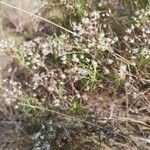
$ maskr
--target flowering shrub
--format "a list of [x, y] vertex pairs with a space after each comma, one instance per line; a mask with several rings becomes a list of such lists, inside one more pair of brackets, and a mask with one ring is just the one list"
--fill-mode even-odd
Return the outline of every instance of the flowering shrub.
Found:
[[[45, 3], [41, 0], [42, 6], [38, 10], [37, 14], [45, 15], [49, 19], [49, 9], [53, 6], [61, 6], [66, 13], [71, 15], [66, 15], [63, 25], [69, 29], [67, 30], [59, 26], [55, 27], [61, 31], [51, 34], [44, 25], [41, 28], [42, 22], [38, 21], [38, 26], [31, 23], [33, 28], [36, 28], [29, 39], [24, 37], [24, 33], [17, 34], [13, 32], [14, 36], [21, 38], [23, 36], [22, 40], [16, 42], [16, 38], [7, 41], [4, 39], [0, 39], [0, 50], [13, 58], [11, 72], [8, 77], [2, 77], [0, 89], [0, 98], [11, 107], [20, 114], [20, 117], [31, 137], [33, 149], [66, 149], [66, 146], [72, 145], [78, 149], [81, 146], [91, 149], [94, 142], [94, 148], [105, 147], [114, 147], [120, 149], [130, 147], [134, 143], [134, 149], [143, 146], [147, 147], [148, 131], [144, 128], [149, 124], [140, 116], [144, 116], [147, 120], [149, 111], [148, 108], [149, 102], [148, 98], [149, 70], [150, 55], [149, 46], [149, 5], [145, 1], [144, 5], [140, 0], [136, 0], [135, 2], [125, 1], [120, 2], [116, 0], [114, 3], [104, 1], [91, 3], [88, 1], [76, 1], [59, 0]], [[22, 14], [17, 10], [17, 17], [22, 18]], [[15, 27], [21, 27], [15, 21]], [[22, 23], [23, 30], [27, 32]], [[145, 145], [140, 141], [144, 140]], [[119, 143], [126, 143], [125, 146]], [[137, 131], [137, 126], [141, 129]], [[144, 133], [145, 137], [140, 137]], [[66, 143], [72, 143], [67, 145]]]

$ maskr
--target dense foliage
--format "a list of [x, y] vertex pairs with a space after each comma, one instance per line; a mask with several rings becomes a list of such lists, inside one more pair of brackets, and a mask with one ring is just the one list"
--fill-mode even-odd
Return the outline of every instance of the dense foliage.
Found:
[[0, 136], [0, 149], [25, 149], [42, 150], [59, 149], [66, 150], [91, 149], [95, 150], [102, 149], [148, 149], [150, 130], [149, 106], [150, 102], [149, 98], [150, 70], [149, 66], [150, 62], [150, 52], [149, 48], [150, 42], [149, 36], [150, 32], [149, 24], [150, 10], [149, 0], [136, 0], [132, 1], [126, 0], [93, 1], [87, 0], [31, 0], [8, 0], [0, 2], [1, 13], [0, 30], [0, 111]]

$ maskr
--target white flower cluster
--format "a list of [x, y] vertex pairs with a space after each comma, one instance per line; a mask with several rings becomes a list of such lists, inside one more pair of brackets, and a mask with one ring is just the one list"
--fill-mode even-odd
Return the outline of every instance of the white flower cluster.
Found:
[[149, 59], [150, 57], [150, 49], [144, 47], [141, 52], [142, 55], [147, 59]]
[[104, 33], [103, 32], [99, 34], [97, 48], [103, 51], [107, 50], [112, 51], [113, 51], [112, 46], [114, 43], [118, 41], [118, 37], [110, 38], [106, 37], [108, 38], [106, 38]]
[[11, 104], [17, 100], [22, 94], [23, 92], [22, 93], [22, 88], [21, 84], [17, 82], [12, 80], [8, 81], [6, 80], [1, 81], [3, 82], [1, 86], [0, 87], [0, 88], [2, 92], [2, 98], [5, 100], [6, 104], [10, 105]]
[[[135, 23], [134, 24], [130, 24], [132, 25], [126, 29], [126, 36], [125, 34], [124, 39], [125, 41], [133, 46], [137, 47], [137, 43], [143, 47], [144, 47], [150, 44], [149, 33], [150, 35], [149, 22], [148, 17], [150, 13], [149, 10], [145, 9], [140, 9], [142, 10], [138, 10], [135, 12], [135, 16], [132, 17], [132, 19], [133, 19]], [[133, 48], [136, 49], [137, 49], [137, 48]]]
[[8, 42], [5, 40], [1, 39], [0, 42], [0, 53], [3, 53], [6, 49], [7, 47], [8, 49]]
[[30, 69], [30, 67], [35, 70], [36, 69], [38, 68], [36, 67], [42, 66], [44, 65], [44, 61], [40, 54], [39, 55], [37, 44], [33, 41], [28, 41], [30, 42], [25, 42], [21, 45], [19, 49], [19, 54], [20, 52], [23, 58], [20, 59], [23, 59], [24, 63], [24, 65], [28, 66]]
[[[76, 34], [80, 36], [80, 41], [88, 44], [87, 45], [88, 52], [90, 48], [91, 49], [96, 48], [103, 51], [107, 50], [112, 51], [112, 45], [116, 43], [118, 41], [118, 37], [116, 36], [117, 37], [108, 36], [106, 38], [106, 34], [103, 32], [102, 28], [102, 24], [99, 22], [100, 16], [101, 18], [100, 13], [99, 11], [94, 11], [89, 15], [85, 16], [82, 20], [82, 23], [73, 23], [73, 27]], [[111, 10], [108, 12], [111, 13]]]

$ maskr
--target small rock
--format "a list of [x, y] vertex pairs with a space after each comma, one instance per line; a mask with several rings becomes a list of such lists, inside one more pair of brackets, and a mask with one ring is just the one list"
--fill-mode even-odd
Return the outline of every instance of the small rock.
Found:
[[2, 54], [1, 56], [0, 54], [0, 81], [5, 78], [7, 78], [10, 74], [13, 61], [13, 58], [10, 56], [6, 54]]

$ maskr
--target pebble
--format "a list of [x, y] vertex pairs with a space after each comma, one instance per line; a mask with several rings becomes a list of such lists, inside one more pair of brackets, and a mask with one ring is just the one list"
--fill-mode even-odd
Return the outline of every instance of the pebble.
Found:
[[10, 74], [13, 61], [13, 58], [10, 56], [6, 54], [2, 54], [1, 56], [0, 54], [0, 81], [3, 79], [7, 78]]

